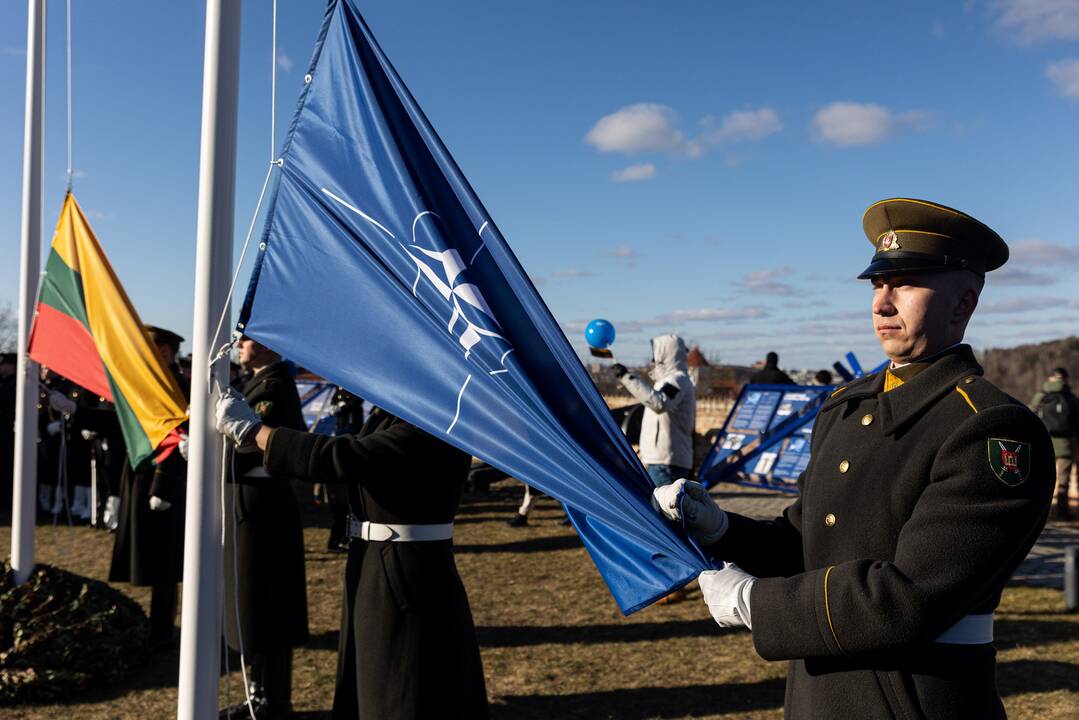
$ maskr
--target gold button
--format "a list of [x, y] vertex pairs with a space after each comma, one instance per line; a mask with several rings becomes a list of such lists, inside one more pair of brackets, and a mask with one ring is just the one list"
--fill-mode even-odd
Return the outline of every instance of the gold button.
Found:
[[839, 465], [839, 470], [841, 473], [845, 473], [849, 470], [850, 464], [848, 460], [843, 460]]
[[975, 377], [969, 377], [964, 380], [964, 384], [971, 384], [975, 382]]
[[861, 425], [866, 426], [871, 425], [874, 420], [874, 416], [871, 414], [865, 414], [861, 419]]
[[825, 516], [824, 520], [826, 527], [833, 527], [836, 523], [836, 515], [830, 513]]

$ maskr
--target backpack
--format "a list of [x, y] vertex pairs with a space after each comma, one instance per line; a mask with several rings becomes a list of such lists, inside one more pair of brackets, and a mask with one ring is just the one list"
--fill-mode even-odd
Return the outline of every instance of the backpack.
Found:
[[1078, 418], [1073, 417], [1073, 408], [1069, 396], [1062, 392], [1050, 392], [1043, 397], [1037, 408], [1037, 415], [1041, 418], [1051, 436], [1064, 437], [1072, 435], [1074, 431], [1075, 423]]

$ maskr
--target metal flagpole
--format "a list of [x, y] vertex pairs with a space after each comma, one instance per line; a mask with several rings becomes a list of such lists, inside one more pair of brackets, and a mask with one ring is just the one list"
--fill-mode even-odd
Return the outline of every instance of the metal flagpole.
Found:
[[[196, 269], [192, 342], [192, 375], [179, 678], [177, 719], [188, 720], [217, 717], [220, 658], [221, 582], [222, 575], [220, 489], [223, 444], [213, 425], [210, 366], [213, 320], [226, 310], [233, 236], [241, 0], [206, 0], [206, 13]], [[218, 386], [228, 386], [227, 363], [217, 363]]]
[[27, 65], [25, 99], [23, 193], [22, 215], [15, 436], [15, 454], [13, 468], [12, 538], [11, 559], [16, 584], [20, 584], [28, 579], [34, 567], [35, 518], [37, 457], [37, 421], [38, 365], [31, 361], [27, 353], [29, 334], [34, 315], [39, 279], [42, 221], [45, 22], [46, 0], [28, 0], [27, 37]]

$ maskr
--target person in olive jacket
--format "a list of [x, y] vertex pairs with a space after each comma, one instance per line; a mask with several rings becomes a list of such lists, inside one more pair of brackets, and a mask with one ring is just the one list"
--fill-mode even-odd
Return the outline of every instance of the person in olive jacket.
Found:
[[1005, 718], [995, 681], [993, 615], [1006, 582], [1037, 540], [1046, 520], [1054, 481], [1053, 452], [1049, 436], [1036, 415], [985, 379], [970, 347], [961, 343], [987, 273], [1007, 261], [1007, 247], [996, 233], [968, 215], [924, 200], [892, 199], [869, 207], [862, 224], [877, 253], [862, 277], [873, 281], [872, 322], [891, 367], [842, 386], [825, 402], [815, 423], [810, 464], [800, 479], [800, 498], [780, 517], [764, 523], [723, 511], [701, 486], [690, 483], [655, 490], [654, 503], [668, 518], [679, 518], [715, 557], [728, 562], [722, 569], [702, 573], [699, 580], [710, 613], [721, 627], [751, 627], [755, 649], [767, 660], [790, 660], [785, 709], [788, 718]]
[[[229, 481], [225, 489], [224, 625], [226, 641], [233, 650], [243, 650], [252, 668], [250, 695], [258, 719], [290, 716], [291, 706], [292, 648], [303, 644], [309, 636], [302, 522], [299, 507], [287, 473], [266, 472], [259, 453], [232, 452]], [[238, 343], [238, 361], [252, 372], [240, 381], [239, 390], [262, 422], [305, 435], [306, 428], [291, 366], [270, 349], [244, 336]], [[246, 702], [223, 710], [222, 717], [250, 717]]]
[[437, 717], [471, 719], [488, 717], [484, 675], [468, 599], [454, 564], [452, 525], [470, 466], [469, 456], [395, 416], [376, 408], [356, 435], [335, 437], [298, 432], [264, 423], [240, 398], [224, 395], [217, 405], [217, 428], [240, 447], [255, 445], [269, 474], [296, 477], [309, 482], [346, 483], [352, 516], [333, 712], [333, 719], [405, 720]]

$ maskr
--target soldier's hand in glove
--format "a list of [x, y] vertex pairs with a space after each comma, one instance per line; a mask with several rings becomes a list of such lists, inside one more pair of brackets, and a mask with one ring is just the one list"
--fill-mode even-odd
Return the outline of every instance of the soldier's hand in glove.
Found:
[[61, 393], [55, 390], [50, 390], [49, 395], [49, 404], [51, 408], [57, 412], [64, 414], [73, 414], [77, 408], [75, 401]]
[[152, 511], [165, 511], [172, 507], [172, 503], [165, 500], [157, 496], [151, 496], [149, 500], [149, 506]]
[[185, 461], [188, 461], [189, 447], [189, 435], [181, 430], [179, 433], [180, 438], [177, 447], [178, 451]]
[[260, 417], [247, 403], [243, 397], [235, 389], [229, 388], [220, 396], [217, 402], [215, 411], [216, 429], [235, 444], [238, 449], [245, 450], [254, 445], [255, 437], [262, 424]]
[[709, 545], [719, 541], [726, 532], [729, 524], [728, 516], [700, 483], [682, 478], [673, 483], [655, 488], [652, 498], [652, 506], [670, 520], [684, 523], [687, 530], [702, 544]]
[[702, 572], [698, 578], [704, 600], [715, 622], [721, 627], [741, 627], [752, 628], [750, 609], [751, 589], [757, 578], [745, 572], [732, 563], [725, 563], [722, 569]]
[[628, 369], [623, 365], [619, 363], [615, 363], [612, 365], [612, 369], [617, 379], [620, 379], [629, 373]]

